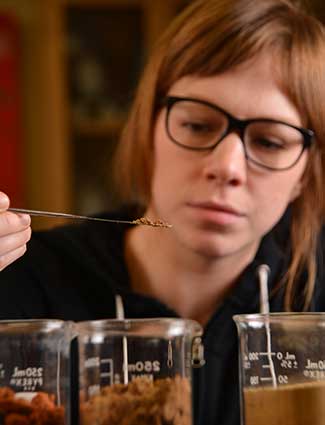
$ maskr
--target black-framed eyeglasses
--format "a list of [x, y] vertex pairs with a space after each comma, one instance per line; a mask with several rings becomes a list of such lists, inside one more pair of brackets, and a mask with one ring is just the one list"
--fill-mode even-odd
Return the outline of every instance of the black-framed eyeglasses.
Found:
[[300, 159], [305, 149], [310, 147], [314, 139], [314, 134], [312, 130], [299, 127], [277, 120], [261, 118], [242, 120], [236, 118], [218, 106], [209, 102], [193, 98], [170, 96], [165, 99], [167, 108], [166, 121], [166, 130], [171, 141], [184, 148], [197, 151], [212, 150], [231, 132], [237, 132], [243, 144], [246, 159], [261, 167], [271, 170], [286, 170], [294, 166]]

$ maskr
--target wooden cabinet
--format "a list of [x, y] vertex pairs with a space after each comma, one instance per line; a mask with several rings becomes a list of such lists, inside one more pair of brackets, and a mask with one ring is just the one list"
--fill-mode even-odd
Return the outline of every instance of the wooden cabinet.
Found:
[[[188, 1], [179, 0], [61, 0], [1, 0], [0, 9], [15, 14], [21, 22], [21, 38], [23, 47], [22, 76], [25, 154], [26, 207], [66, 212], [92, 213], [115, 204], [110, 188], [110, 160], [138, 78], [145, 60], [155, 41], [171, 20]], [[60, 222], [49, 219], [36, 220], [33, 227], [49, 227]]]

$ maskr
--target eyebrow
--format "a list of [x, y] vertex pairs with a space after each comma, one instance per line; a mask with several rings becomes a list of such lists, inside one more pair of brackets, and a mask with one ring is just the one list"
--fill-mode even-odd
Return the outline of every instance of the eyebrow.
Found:
[[291, 122], [290, 118], [286, 117], [272, 116], [263, 115], [250, 117], [244, 117], [240, 115], [235, 114], [231, 112], [226, 108], [215, 102], [210, 99], [204, 98], [205, 97], [200, 97], [195, 94], [180, 95], [176, 94], [168, 93], [165, 97], [171, 97], [182, 98], [190, 100], [202, 102], [208, 106], [212, 107], [216, 107], [222, 110], [233, 117], [243, 121], [250, 120], [264, 120], [262, 119], [277, 121], [281, 123], [288, 124], [288, 125], [300, 128], [306, 129], [308, 128], [302, 124], [301, 120], [299, 123], [295, 123]]

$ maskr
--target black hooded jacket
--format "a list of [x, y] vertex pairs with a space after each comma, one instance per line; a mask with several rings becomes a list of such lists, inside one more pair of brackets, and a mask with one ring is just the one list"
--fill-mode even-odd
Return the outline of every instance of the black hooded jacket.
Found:
[[[120, 294], [123, 300], [126, 318], [178, 317], [176, 313], [158, 301], [132, 292], [129, 286], [129, 278], [123, 254], [123, 243], [126, 225], [107, 225], [95, 222], [87, 222], [58, 228], [50, 231], [34, 233], [26, 254], [20, 259], [0, 273], [0, 319], [52, 318], [75, 321], [116, 318], [115, 295]], [[193, 370], [194, 416], [194, 425], [240, 425], [238, 370], [238, 352], [237, 331], [232, 317], [236, 314], [259, 312], [259, 296], [257, 270], [261, 264], [266, 264], [270, 267], [269, 288], [270, 293], [285, 269], [287, 256], [279, 248], [276, 242], [279, 233], [282, 241], [287, 239], [286, 226], [282, 224], [279, 231], [274, 231], [264, 237], [255, 259], [245, 270], [232, 292], [217, 310], [205, 328], [203, 338], [205, 350], [206, 365], [202, 368]], [[313, 311], [323, 311], [325, 303], [324, 277], [321, 271], [317, 279], [312, 307]], [[272, 312], [283, 311], [283, 294], [280, 289], [270, 300], [270, 308]], [[129, 215], [108, 215], [109, 218], [130, 219]], [[297, 311], [302, 304], [297, 297]]]

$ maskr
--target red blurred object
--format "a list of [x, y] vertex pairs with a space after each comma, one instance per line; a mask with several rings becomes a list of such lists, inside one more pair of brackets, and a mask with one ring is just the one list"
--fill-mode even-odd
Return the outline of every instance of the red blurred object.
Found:
[[0, 13], [0, 190], [6, 192], [10, 197], [12, 204], [17, 205], [23, 204], [22, 165], [22, 134], [21, 111], [20, 63], [20, 52], [19, 27], [17, 22], [14, 17]]

